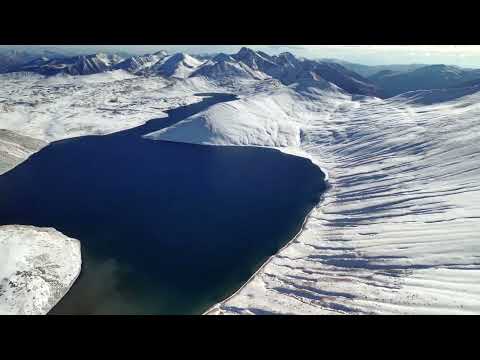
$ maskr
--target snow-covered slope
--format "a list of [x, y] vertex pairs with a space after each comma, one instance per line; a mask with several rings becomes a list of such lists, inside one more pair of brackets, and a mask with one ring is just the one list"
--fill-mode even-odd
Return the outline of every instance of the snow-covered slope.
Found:
[[304, 106], [303, 97], [290, 88], [283, 88], [248, 97], [238, 101], [218, 104], [206, 111], [193, 116], [171, 127], [144, 136], [153, 140], [163, 140], [214, 145], [248, 145], [282, 147], [299, 147], [301, 139], [301, 128], [303, 124], [298, 116], [308, 111]]
[[450, 97], [450, 101], [423, 104], [420, 94], [388, 100], [366, 97], [354, 99], [340, 92], [282, 89], [268, 93], [250, 96], [237, 101], [217, 105], [164, 131], [151, 134], [148, 138], [218, 145], [250, 145], [279, 147], [284, 151], [308, 157], [328, 172], [330, 186], [322, 202], [313, 210], [299, 236], [268, 261], [241, 290], [225, 301], [212, 308], [208, 313], [219, 314], [290, 313], [299, 314], [346, 314], [379, 313], [389, 314], [480, 313], [480, 92], [460, 97]]
[[38, 73], [44, 75], [66, 74], [73, 75], [85, 75], [98, 73], [111, 70], [113, 66], [123, 60], [119, 56], [100, 53], [95, 54], [74, 56], [72, 57], [59, 57], [53, 58], [43, 57], [35, 59], [19, 67], [11, 70], [17, 72], [21, 71]]
[[158, 64], [154, 65], [151, 69], [151, 71], [159, 75], [180, 79], [188, 78], [203, 62], [187, 54], [183, 53], [178, 53], [171, 56], [164, 61]]
[[38, 57], [38, 56], [23, 51], [13, 50], [8, 50], [10, 51], [0, 52], [0, 73], [11, 71], [32, 60]]
[[238, 53], [231, 55], [221, 53], [213, 57], [203, 57], [199, 59], [184, 53], [179, 53], [169, 56], [163, 51], [152, 54], [141, 55], [130, 57], [122, 61], [118, 56], [102, 54], [103, 53], [83, 56], [49, 58], [45, 57], [37, 58], [11, 71], [22, 72], [33, 72], [48, 76], [57, 75], [85, 75], [102, 73], [114, 70], [122, 70], [135, 75], [160, 76], [170, 79], [185, 79], [191, 76], [195, 77], [202, 76], [223, 86], [247, 80], [261, 80], [273, 78], [286, 85], [307, 81], [312, 86], [311, 79], [315, 80], [317, 85], [323, 86], [321, 82], [330, 82], [346, 91], [356, 94], [381, 96], [381, 91], [370, 81], [340, 65], [335, 63], [314, 61], [296, 58], [293, 54], [287, 52], [272, 56], [262, 52], [243, 47]]
[[227, 61], [232, 62], [236, 61], [232, 56], [224, 53], [220, 53], [218, 54], [212, 58], [211, 57], [211, 61], [216, 62], [223, 61]]
[[321, 59], [321, 61], [324, 61], [337, 63], [354, 72], [366, 78], [385, 71], [398, 73], [403, 72], [412, 71], [427, 65], [423, 64], [401, 64], [379, 65], [368, 65], [353, 63], [337, 59], [330, 59]]
[[407, 101], [411, 103], [416, 103], [426, 105], [430, 105], [443, 102], [451, 101], [474, 94], [480, 91], [480, 84], [472, 86], [459, 88], [440, 89], [420, 90], [412, 91], [401, 94], [391, 98], [393, 100], [403, 101]]
[[189, 80], [188, 83], [174, 80], [168, 80], [161, 77], [138, 77], [119, 69], [103, 73], [81, 76], [72, 76], [63, 74], [47, 77], [30, 73], [13, 73], [0, 75], [0, 128], [14, 131], [20, 134], [49, 142], [70, 137], [85, 135], [100, 135], [122, 130], [140, 125], [151, 119], [165, 117], [165, 110], [199, 101], [201, 97], [194, 95], [198, 92], [206, 92], [219, 90], [201, 78]]
[[136, 74], [149, 68], [166, 58], [168, 55], [165, 51], [161, 51], [156, 53], [152, 54], [141, 55], [133, 56], [122, 61], [114, 65], [112, 69], [119, 69], [127, 71], [131, 73]]
[[356, 73], [347, 69], [339, 64], [324, 62], [320, 62], [313, 67], [315, 73], [327, 81], [331, 82], [346, 91], [352, 94], [356, 94], [374, 96], [383, 96], [382, 90], [367, 79]]
[[367, 79], [359, 75], [336, 63], [315, 61], [304, 59], [297, 59], [293, 54], [286, 52], [276, 56], [270, 56], [262, 52], [253, 50], [248, 48], [242, 48], [238, 53], [231, 56], [236, 60], [246, 65], [255, 71], [260, 72], [277, 79], [287, 86], [296, 83], [301, 83], [305, 80], [310, 83], [312, 79], [319, 80], [323, 82], [329, 82], [346, 91], [355, 94], [377, 96], [381, 96], [382, 94], [379, 88]]
[[252, 69], [241, 62], [237, 62], [233, 60], [221, 60], [216, 62], [210, 61], [200, 67], [189, 76], [193, 77], [198, 76], [203, 76], [213, 80], [223, 80], [227, 78], [234, 78], [251, 79], [262, 80], [270, 77], [260, 71]]
[[79, 274], [81, 267], [80, 243], [76, 240], [65, 236], [54, 229], [12, 225], [12, 226], [0, 226], [0, 314], [14, 314], [37, 315], [46, 314], [68, 291]]
[[266, 74], [269, 74], [277, 68], [278, 66], [268, 55], [261, 53], [245, 47], [242, 47], [238, 53], [232, 56], [235, 60], [239, 61], [249, 66], [251, 69], [263, 72]]
[[47, 144], [46, 142], [36, 139], [18, 134], [11, 131], [0, 129], [0, 175], [8, 171], [28, 158], [32, 154], [38, 151]]

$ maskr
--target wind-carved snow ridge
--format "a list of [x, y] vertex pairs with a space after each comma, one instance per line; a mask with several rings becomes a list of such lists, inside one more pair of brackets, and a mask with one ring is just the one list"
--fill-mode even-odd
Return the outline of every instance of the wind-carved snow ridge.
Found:
[[480, 92], [436, 98], [451, 101], [434, 103], [434, 92], [420, 92], [385, 100], [368, 97], [351, 97], [336, 91], [307, 90], [303, 92], [282, 88], [224, 104], [219, 104], [170, 128], [148, 135], [148, 138], [216, 145], [248, 145], [278, 147], [283, 151], [308, 157], [328, 172], [330, 188], [325, 194], [323, 202], [312, 211], [298, 237], [274, 256], [234, 295], [209, 310], [208, 314], [383, 314], [463, 314], [480, 313]]

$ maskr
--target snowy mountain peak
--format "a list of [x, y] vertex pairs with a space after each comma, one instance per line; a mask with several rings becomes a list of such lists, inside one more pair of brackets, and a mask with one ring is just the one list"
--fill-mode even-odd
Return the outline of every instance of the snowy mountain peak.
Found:
[[101, 53], [103, 52], [92, 55], [93, 56], [103, 62], [108, 66], [112, 66], [122, 61], [124, 59], [116, 54], [111, 54]]
[[168, 58], [160, 64], [156, 65], [151, 69], [155, 72], [166, 77], [185, 78], [187, 77], [201, 65], [203, 64], [203, 62], [185, 53], [176, 53]]
[[161, 51], [158, 51], [152, 54], [153, 55], [163, 58], [167, 56], [168, 56], [168, 52], [164, 50], [159, 50]]
[[168, 56], [166, 52], [162, 50], [153, 54], [139, 55], [133, 56], [122, 61], [114, 66], [114, 69], [121, 69], [129, 72], [135, 74], [139, 73], [164, 60]]
[[299, 61], [294, 55], [289, 52], [283, 52], [278, 55], [278, 59], [279, 59], [290, 64], [295, 64], [299, 62]]
[[115, 56], [102, 53], [97, 53], [99, 54], [82, 55], [68, 59], [65, 59], [65, 61], [60, 61], [59, 65], [65, 65], [61, 67], [67, 68], [66, 72], [72, 75], [82, 75], [106, 71], [114, 64], [120, 59]]
[[177, 53], [173, 55], [166, 61], [174, 63], [182, 62], [187, 66], [197, 66], [203, 63], [199, 60], [186, 53]]
[[234, 62], [235, 60], [233, 57], [227, 54], [223, 53], [220, 53], [211, 59], [214, 62], [227, 61]]
[[259, 53], [251, 49], [246, 47], [242, 47], [238, 53], [232, 56], [237, 60], [243, 62], [255, 70], [261, 70], [261, 67], [267, 65], [276, 65], [272, 61]]
[[39, 73], [43, 75], [54, 75], [59, 73], [63, 73], [71, 75], [86, 75], [105, 71], [110, 68], [110, 63], [114, 61], [114, 59], [98, 54], [92, 54], [90, 55], [83, 55], [66, 58], [55, 58], [51, 59], [44, 57], [35, 59], [16, 69], [16, 71], [27, 71]]
[[251, 49], [244, 47], [242, 47], [240, 51], [236, 54], [231, 56], [236, 60], [241, 62], [245, 64], [255, 71], [260, 71], [270, 76], [277, 77], [277, 73], [276, 68], [279, 66], [273, 61], [263, 56], [259, 53]]
[[210, 61], [206, 63], [191, 74], [191, 77], [202, 76], [215, 80], [223, 80], [227, 78], [234, 78], [249, 79], [262, 80], [268, 78], [267, 75], [259, 71], [254, 70], [248, 66], [241, 62], [238, 61], [228, 56], [225, 60], [217, 61]]
[[242, 47], [238, 52], [236, 55], [240, 57], [249, 56], [253, 56], [257, 55], [255, 51], [251, 49], [246, 47]]

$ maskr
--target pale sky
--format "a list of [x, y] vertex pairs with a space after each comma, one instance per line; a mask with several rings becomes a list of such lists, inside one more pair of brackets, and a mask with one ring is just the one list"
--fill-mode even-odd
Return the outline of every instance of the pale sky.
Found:
[[367, 65], [406, 64], [416, 63], [427, 64], [446, 64], [480, 68], [480, 45], [122, 45], [52, 45], [12, 46], [0, 45], [0, 48], [42, 48], [47, 47], [75, 51], [93, 52], [102, 51], [124, 51], [137, 54], [149, 53], [164, 49], [170, 53], [183, 52], [194, 54], [222, 52], [231, 53], [237, 52], [241, 47], [245, 46], [264, 51], [270, 54], [277, 54], [284, 51], [289, 51], [296, 55], [313, 59], [324, 58], [334, 58]]

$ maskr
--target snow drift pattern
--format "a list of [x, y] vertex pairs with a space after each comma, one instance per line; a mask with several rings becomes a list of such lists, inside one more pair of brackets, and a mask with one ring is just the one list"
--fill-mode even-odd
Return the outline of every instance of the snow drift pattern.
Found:
[[[254, 314], [277, 313], [309, 314], [368, 313], [402, 314], [411, 313], [480, 313], [480, 92], [432, 105], [422, 104], [422, 96], [433, 94], [422, 92], [389, 100], [365, 97], [356, 99], [339, 93], [317, 92], [300, 94], [289, 89], [267, 95], [257, 95], [227, 104], [219, 105], [162, 133], [152, 134], [150, 138], [195, 142], [198, 132], [203, 131], [200, 143], [215, 144], [289, 146], [283, 150], [307, 156], [328, 171], [330, 187], [323, 202], [312, 212], [299, 236], [266, 263], [246, 285], [230, 298], [210, 309], [209, 314]], [[266, 129], [265, 123], [289, 129], [287, 137]]]

